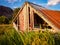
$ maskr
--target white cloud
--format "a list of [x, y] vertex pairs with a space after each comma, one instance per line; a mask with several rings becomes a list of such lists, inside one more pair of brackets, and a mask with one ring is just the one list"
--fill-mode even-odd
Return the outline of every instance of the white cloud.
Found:
[[32, 2], [35, 4], [36, 4], [36, 2]]
[[49, 6], [58, 4], [59, 2], [60, 4], [60, 0], [48, 0], [47, 6], [48, 5]]
[[46, 5], [46, 3], [40, 3], [37, 5]]
[[21, 2], [21, 0], [5, 0], [9, 3], [14, 3], [18, 1]]
[[19, 8], [16, 6], [12, 7], [15, 8]]

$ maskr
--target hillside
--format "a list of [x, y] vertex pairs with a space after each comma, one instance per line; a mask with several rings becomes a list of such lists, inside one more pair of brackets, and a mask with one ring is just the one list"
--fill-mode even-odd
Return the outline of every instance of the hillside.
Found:
[[7, 18], [11, 18], [13, 13], [13, 10], [11, 8], [3, 6], [0, 6], [0, 16], [6, 16]]

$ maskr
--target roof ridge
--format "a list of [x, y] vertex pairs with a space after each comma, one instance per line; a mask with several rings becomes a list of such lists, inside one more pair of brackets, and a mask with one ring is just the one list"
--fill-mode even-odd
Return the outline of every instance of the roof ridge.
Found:
[[[40, 5], [27, 1], [26, 0], [27, 3], [35, 5], [43, 8], [49, 10], [50, 10], [52, 9], [49, 9]], [[52, 10], [53, 11], [60, 11], [60, 10]]]
[[44, 8], [46, 8], [42, 6], [34, 3], [28, 1], [27, 3], [35, 5], [40, 7]]

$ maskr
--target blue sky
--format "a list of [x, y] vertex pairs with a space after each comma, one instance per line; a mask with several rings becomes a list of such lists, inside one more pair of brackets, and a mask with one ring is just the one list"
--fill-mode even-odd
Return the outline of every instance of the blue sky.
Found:
[[[30, 2], [40, 5], [49, 9], [56, 10], [60, 10], [60, 0], [27, 0]], [[6, 6], [12, 8], [13, 9], [19, 7], [21, 7], [25, 1], [26, 0], [0, 0], [0, 5]]]

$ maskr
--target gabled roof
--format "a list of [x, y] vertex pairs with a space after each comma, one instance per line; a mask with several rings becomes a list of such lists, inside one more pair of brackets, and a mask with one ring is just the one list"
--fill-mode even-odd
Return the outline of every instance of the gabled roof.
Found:
[[[60, 11], [50, 10], [43, 7], [30, 2], [26, 2], [33, 7], [35, 9], [40, 12], [44, 14], [45, 17], [49, 20], [59, 29], [60, 29]], [[22, 8], [23, 10], [23, 7]], [[16, 17], [17, 17], [17, 16], [16, 15]]]
[[43, 16], [47, 16], [45, 17], [52, 22], [56, 27], [60, 29], [60, 11], [52, 10], [47, 9], [43, 7], [29, 2], [30, 5], [37, 10], [43, 13], [45, 15]]

